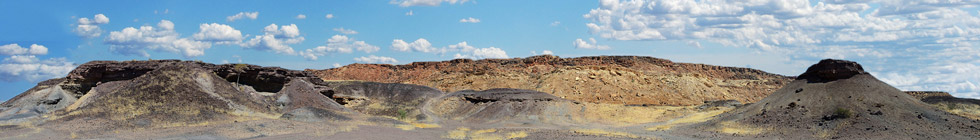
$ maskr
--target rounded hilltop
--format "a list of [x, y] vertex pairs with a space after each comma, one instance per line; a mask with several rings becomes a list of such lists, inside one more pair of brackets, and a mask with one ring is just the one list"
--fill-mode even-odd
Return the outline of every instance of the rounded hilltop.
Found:
[[941, 110], [881, 81], [864, 71], [860, 64], [852, 61], [825, 59], [807, 69], [807, 71], [785, 86], [759, 101], [720, 115], [715, 119], [689, 127], [694, 131], [706, 131], [734, 135], [758, 137], [771, 137], [795, 139], [817, 138], [826, 139], [939, 139], [968, 139], [980, 137], [980, 122]]

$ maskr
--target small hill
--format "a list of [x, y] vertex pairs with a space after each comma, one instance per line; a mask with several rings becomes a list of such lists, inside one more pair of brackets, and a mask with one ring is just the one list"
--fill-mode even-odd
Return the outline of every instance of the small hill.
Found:
[[717, 118], [695, 126], [699, 130], [704, 130], [758, 137], [773, 137], [789, 139], [807, 139], [811, 138], [830, 139], [971, 139], [980, 138], [980, 122], [952, 114], [936, 108], [877, 79], [863, 70], [859, 64], [850, 61], [826, 59], [812, 66], [795, 80], [767, 97], [750, 105], [719, 115]]
[[356, 80], [389, 83], [413, 84], [433, 87], [445, 92], [453, 92], [463, 90], [484, 90], [496, 88], [506, 88], [532, 90], [548, 93], [561, 98], [580, 102], [637, 105], [698, 105], [705, 101], [724, 100], [737, 100], [741, 102], [755, 102], [792, 80], [788, 77], [748, 68], [727, 67], [699, 64], [677, 63], [664, 59], [636, 56], [601, 56], [570, 58], [563, 58], [547, 55], [523, 58], [505, 59], [486, 59], [480, 60], [460, 59], [438, 62], [416, 62], [404, 65], [372, 64], [353, 64], [342, 67], [322, 70], [308, 70], [325, 80]]

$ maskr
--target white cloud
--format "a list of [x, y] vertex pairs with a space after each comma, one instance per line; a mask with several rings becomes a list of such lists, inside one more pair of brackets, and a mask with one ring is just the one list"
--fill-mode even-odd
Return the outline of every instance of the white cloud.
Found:
[[420, 38], [410, 43], [404, 41], [400, 39], [394, 39], [392, 43], [392, 49], [397, 50], [395, 51], [409, 52], [407, 51], [424, 52], [428, 53], [431, 52], [435, 52], [440, 51], [432, 46], [430, 42], [423, 38]]
[[148, 50], [169, 52], [182, 54], [186, 58], [190, 58], [200, 56], [204, 54], [204, 49], [210, 48], [211, 44], [207, 42], [203, 42], [184, 38], [179, 38], [179, 34], [174, 31], [174, 24], [170, 21], [166, 20], [162, 20], [158, 23], [156, 29], [152, 26], [142, 26], [138, 29], [133, 27], [127, 27], [120, 31], [112, 31], [103, 42], [110, 45], [110, 51], [121, 54], [128, 55], [139, 55], [145, 57], [151, 56], [145, 51]]
[[431, 43], [427, 40], [423, 38], [420, 38], [410, 43], [400, 39], [394, 39], [392, 43], [392, 49], [396, 51], [407, 52], [418, 52], [440, 54], [448, 53], [453, 52], [457, 52], [454, 56], [454, 58], [471, 58], [475, 59], [494, 58], [508, 58], [506, 52], [499, 48], [492, 47], [488, 48], [477, 48], [468, 44], [469, 43], [465, 41], [455, 44], [449, 45], [445, 47], [439, 48], [433, 47]]
[[561, 24], [561, 22], [559, 21], [555, 21], [551, 23], [550, 26], [557, 26]]
[[547, 55], [553, 55], [553, 52], [549, 50], [544, 50], [543, 49], [542, 54]]
[[361, 63], [379, 63], [392, 64], [397, 63], [399, 62], [395, 59], [390, 57], [385, 57], [381, 56], [369, 55], [371, 56], [364, 57], [360, 57], [354, 58], [354, 61]]
[[455, 4], [459, 3], [461, 4], [466, 2], [470, 0], [394, 0], [389, 3], [391, 4], [396, 4], [402, 7], [419, 6], [438, 6], [442, 3], [444, 2], [452, 4]]
[[240, 42], [244, 39], [243, 38], [241, 31], [237, 30], [230, 26], [216, 23], [212, 23], [208, 24], [201, 24], [199, 27], [200, 31], [192, 35], [193, 39], [199, 41], [207, 41], [216, 42], [220, 44], [232, 44]]
[[317, 60], [319, 56], [322, 56], [333, 53], [351, 53], [355, 50], [364, 52], [369, 53], [380, 51], [380, 47], [368, 44], [363, 41], [358, 41], [352, 38], [342, 35], [333, 35], [327, 42], [327, 46], [320, 46], [300, 52], [300, 55], [309, 60]]
[[342, 65], [338, 63], [334, 63], [332, 66], [335, 68], [343, 67], [342, 66]]
[[72, 31], [74, 32], [79, 36], [87, 38], [91, 38], [100, 36], [102, 32], [103, 32], [99, 26], [100, 25], [109, 23], [109, 18], [107, 17], [103, 14], [97, 14], [91, 19], [83, 17], [84, 18], [79, 18], [76, 23], [76, 28]]
[[226, 17], [227, 21], [232, 22], [236, 20], [243, 19], [243, 18], [247, 18], [253, 20], [257, 19], [259, 13], [257, 12], [241, 12], [235, 15]]
[[6, 45], [0, 46], [0, 54], [7, 55], [46, 55], [48, 50], [45, 46], [34, 44], [33, 44], [28, 48], [24, 48], [20, 46], [17, 44], [10, 44]]
[[334, 15], [332, 14], [326, 14], [325, 17], [326, 19], [330, 19], [334, 18]]
[[506, 53], [506, 52], [499, 48], [491, 47], [487, 48], [481, 48], [473, 50], [471, 54], [460, 54], [458, 53], [454, 55], [454, 58], [463, 58], [482, 59], [500, 59], [509, 58], [509, 57]]
[[477, 23], [482, 22], [480, 21], [482, 20], [478, 19], [472, 17], [467, 18], [461, 19], [460, 18], [459, 22], [464, 23]]
[[285, 54], [292, 55], [296, 54], [293, 48], [287, 44], [296, 44], [301, 42], [306, 39], [301, 36], [298, 27], [294, 24], [279, 26], [275, 24], [270, 24], [264, 28], [263, 32], [266, 34], [262, 35], [258, 35], [249, 40], [242, 43], [241, 46], [245, 48], [260, 50], [267, 50], [272, 51], [278, 54]]
[[701, 44], [700, 43], [700, 42], [695, 41], [691, 40], [693, 41], [687, 41], [687, 45], [692, 47], [699, 48], [703, 48]]
[[306, 15], [302, 14], [297, 15], [295, 18], [298, 19], [306, 19]]
[[358, 32], [354, 30], [348, 29], [346, 29], [342, 27], [340, 28], [335, 28], [332, 30], [339, 32], [343, 34], [347, 34], [349, 35], [354, 34], [358, 34]]
[[[760, 54], [786, 54], [784, 63], [815, 62], [823, 58], [843, 58], [863, 62], [870, 72], [880, 74], [882, 80], [904, 90], [933, 90], [952, 91], [954, 95], [964, 97], [980, 97], [980, 90], [976, 86], [980, 77], [980, 68], [974, 69], [980, 62], [979, 50], [971, 49], [980, 44], [980, 16], [967, 10], [980, 5], [980, 1], [945, 1], [923, 0], [901, 1], [826, 1], [786, 0], [726, 1], [617, 0], [602, 0], [597, 7], [582, 16], [591, 22], [586, 24], [590, 33], [606, 39], [623, 40], [685, 41], [698, 40], [697, 44], [688, 42], [689, 46], [697, 46], [708, 41], [726, 46], [755, 48]], [[575, 44], [595, 44], [578, 40]]]
[[0, 80], [5, 81], [20, 81], [25, 80], [31, 82], [35, 82], [52, 78], [63, 77], [77, 66], [73, 63], [64, 58], [51, 58], [43, 61], [36, 57], [39, 55], [47, 55], [47, 48], [41, 45], [33, 44], [28, 48], [22, 48], [17, 44], [9, 44], [7, 45], [0, 46], [0, 54], [9, 56], [0, 63]]
[[588, 42], [583, 40], [584, 39], [577, 39], [573, 42], [573, 46], [577, 47], [575, 48], [588, 49], [607, 50], [611, 48], [610, 47], [605, 45], [598, 45], [596, 40], [593, 38], [589, 38], [589, 40]]
[[475, 47], [468, 45], [469, 44], [465, 41], [452, 45], [450, 45], [442, 50], [440, 53], [451, 52], [470, 52], [477, 49]]
[[410, 10], [410, 11], [405, 13], [406, 16], [413, 16], [414, 14], [412, 10]]

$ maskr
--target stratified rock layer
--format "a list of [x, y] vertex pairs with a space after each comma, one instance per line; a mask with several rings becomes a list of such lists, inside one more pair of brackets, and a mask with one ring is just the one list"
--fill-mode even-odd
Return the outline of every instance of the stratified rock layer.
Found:
[[629, 56], [607, 56], [564, 58], [547, 55], [524, 58], [508, 59], [490, 59], [478, 60], [460, 59], [438, 62], [417, 62], [405, 65], [371, 64], [353, 64], [338, 68], [322, 70], [309, 70], [325, 80], [356, 80], [391, 83], [417, 84], [436, 88], [445, 92], [451, 92], [463, 90], [484, 90], [496, 88], [507, 88], [533, 90], [551, 94], [557, 97], [581, 102], [636, 105], [694, 105], [701, 104], [705, 101], [724, 100], [737, 100], [741, 102], [755, 102], [792, 80], [792, 78], [747, 68], [728, 67], [699, 64], [677, 63], [668, 60], [649, 57]]

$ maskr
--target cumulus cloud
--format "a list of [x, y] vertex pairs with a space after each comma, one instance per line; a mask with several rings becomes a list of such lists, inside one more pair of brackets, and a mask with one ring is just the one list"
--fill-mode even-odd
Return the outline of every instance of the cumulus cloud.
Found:
[[459, 3], [461, 4], [466, 2], [470, 0], [394, 0], [389, 3], [398, 5], [402, 7], [419, 6], [438, 6], [442, 3], [446, 3], [455, 4]]
[[253, 20], [257, 19], [259, 13], [257, 12], [241, 12], [235, 15], [226, 17], [227, 21], [232, 22], [236, 20], [247, 18]]
[[251, 39], [242, 43], [241, 46], [245, 48], [260, 50], [266, 50], [274, 52], [278, 54], [285, 54], [292, 55], [296, 54], [293, 48], [288, 45], [291, 44], [296, 44], [301, 42], [306, 39], [301, 36], [298, 27], [294, 24], [279, 26], [275, 24], [271, 24], [266, 26], [263, 31], [266, 34], [255, 36]]
[[343, 67], [342, 66], [342, 65], [338, 63], [334, 63], [332, 66], [335, 68]]
[[103, 32], [99, 26], [100, 25], [109, 23], [109, 18], [107, 17], [103, 14], [96, 14], [92, 19], [86, 18], [85, 17], [77, 19], [76, 26], [77, 27], [73, 30], [78, 36], [87, 38], [91, 38], [100, 36], [102, 32]]
[[302, 14], [297, 15], [295, 18], [298, 19], [306, 19], [306, 15]]
[[325, 17], [326, 19], [330, 19], [334, 18], [334, 15], [332, 14], [326, 14]]
[[596, 40], [593, 38], [589, 38], [589, 40], [588, 42], [582, 39], [577, 39], [573, 42], [573, 46], [577, 47], [575, 48], [585, 49], [589, 49], [606, 50], [610, 49], [610, 47], [605, 45], [598, 45]]
[[420, 38], [410, 43], [400, 39], [394, 39], [392, 43], [392, 49], [396, 51], [407, 52], [418, 52], [440, 54], [455, 52], [454, 58], [470, 58], [474, 59], [495, 58], [508, 58], [506, 52], [499, 48], [492, 47], [488, 48], [478, 48], [470, 45], [465, 41], [455, 44], [449, 45], [445, 47], [439, 48], [433, 47], [431, 43], [427, 40], [423, 38]]
[[[543, 55], [553, 55], [553, 52], [549, 50], [543, 50], [540, 54]], [[538, 53], [535, 51], [531, 51], [531, 54], [534, 55], [539, 55], [539, 53]]]
[[456, 58], [463, 58], [482, 59], [488, 59], [492, 58], [497, 59], [509, 58], [505, 51], [499, 48], [491, 47], [487, 48], [480, 48], [473, 50], [471, 54], [460, 54], [458, 53], [453, 56]]
[[0, 54], [7, 55], [46, 55], [48, 50], [47, 48], [41, 45], [36, 44], [32, 44], [29, 48], [24, 48], [20, 46], [17, 44], [10, 44], [6, 45], [0, 46]]
[[200, 31], [192, 35], [194, 40], [203, 41], [207, 41], [216, 42], [220, 44], [232, 44], [240, 42], [244, 39], [243, 38], [241, 31], [237, 30], [232, 27], [228, 25], [221, 24], [215, 23], [208, 24], [201, 24], [199, 27]]
[[354, 58], [354, 61], [361, 63], [379, 63], [392, 64], [397, 63], [399, 62], [395, 59], [390, 57], [385, 57], [381, 56], [369, 55], [371, 56], [364, 57], [360, 57]]
[[380, 51], [380, 47], [368, 44], [363, 41], [358, 41], [352, 38], [342, 35], [333, 35], [327, 42], [327, 46], [320, 46], [300, 52], [300, 55], [309, 60], [317, 60], [319, 56], [322, 56], [333, 53], [351, 53], [355, 50], [364, 52], [369, 53]]
[[410, 11], [405, 13], [406, 16], [413, 16], [414, 14], [412, 10], [410, 10]]
[[460, 18], [459, 22], [464, 23], [477, 23], [482, 22], [480, 21], [482, 20], [478, 19], [472, 17], [467, 18], [461, 19]]
[[358, 34], [358, 32], [354, 30], [348, 29], [346, 29], [342, 27], [340, 28], [334, 28], [333, 30], [343, 34], [347, 34], [350, 35], [354, 34]]
[[544, 50], [543, 49], [542, 54], [547, 55], [553, 55], [553, 52], [549, 50]]
[[[776, 54], [787, 54], [787, 63], [795, 63], [800, 61], [815, 62], [823, 58], [842, 58], [864, 62], [871, 72], [879, 74], [883, 80], [904, 90], [931, 90], [954, 91], [954, 95], [980, 97], [976, 79], [980, 79], [980, 70], [972, 67], [979, 65], [977, 53], [970, 54], [952, 53], [946, 51], [963, 52], [980, 44], [980, 17], [966, 9], [980, 5], [980, 1], [937, 1], [923, 0], [901, 1], [822, 1], [788, 0], [726, 1], [616, 0], [602, 0], [598, 7], [583, 15], [590, 23], [585, 24], [590, 33], [606, 39], [627, 40], [707, 41], [729, 46], [755, 48], [761, 53]], [[969, 59], [952, 59], [948, 58], [973, 58]], [[701, 44], [688, 43], [694, 46]]]
[[394, 39], [392, 43], [392, 49], [398, 51], [406, 52], [410, 51], [419, 52], [435, 52], [439, 50], [435, 48], [433, 48], [431, 43], [427, 40], [423, 38], [420, 38], [410, 43], [403, 41], [405, 40], [398, 39]]
[[46, 55], [48, 49], [41, 45], [33, 44], [28, 48], [24, 48], [16, 44], [8, 44], [6, 45], [0, 46], [0, 54], [7, 56], [0, 64], [0, 80], [5, 81], [24, 81], [35, 82], [52, 78], [63, 77], [77, 66], [73, 63], [64, 58], [50, 58], [46, 60], [41, 60], [36, 56], [41, 55]]
[[145, 57], [151, 56], [145, 51], [148, 50], [178, 53], [182, 55], [186, 58], [190, 58], [200, 56], [204, 54], [204, 50], [211, 47], [211, 43], [184, 38], [179, 38], [179, 34], [174, 31], [174, 25], [171, 21], [165, 20], [161, 20], [156, 27], [150, 26], [142, 26], [138, 28], [128, 27], [120, 31], [112, 31], [103, 42], [110, 45], [110, 51], [125, 55], [137, 55]]

